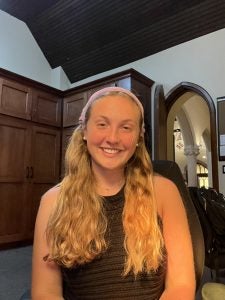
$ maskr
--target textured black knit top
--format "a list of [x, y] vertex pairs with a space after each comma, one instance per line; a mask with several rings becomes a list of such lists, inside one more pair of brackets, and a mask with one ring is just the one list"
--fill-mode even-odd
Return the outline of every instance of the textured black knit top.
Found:
[[164, 289], [165, 276], [166, 270], [166, 258], [156, 273], [138, 275], [136, 280], [132, 274], [125, 277], [121, 275], [124, 269], [125, 251], [123, 246], [124, 236], [122, 222], [122, 214], [124, 203], [124, 192], [122, 189], [119, 193], [113, 196], [106, 196], [104, 202], [108, 219], [108, 228], [106, 236], [106, 240], [108, 243], [108, 248], [100, 257], [87, 264], [70, 269], [66, 268], [62, 268], [63, 284], [63, 294], [65, 300], [95, 300], [114, 299], [118, 300], [123, 299], [130, 300], [134, 299], [147, 300], [155, 300], [159, 299]]

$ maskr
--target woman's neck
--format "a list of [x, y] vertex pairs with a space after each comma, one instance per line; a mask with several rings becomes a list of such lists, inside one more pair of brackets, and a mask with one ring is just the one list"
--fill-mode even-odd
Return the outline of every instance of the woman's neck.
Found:
[[97, 190], [98, 194], [104, 196], [108, 196], [113, 195], [119, 192], [124, 185], [125, 184], [125, 180], [124, 173], [122, 172], [104, 172], [104, 174], [99, 173], [94, 171], [95, 176], [97, 185]]

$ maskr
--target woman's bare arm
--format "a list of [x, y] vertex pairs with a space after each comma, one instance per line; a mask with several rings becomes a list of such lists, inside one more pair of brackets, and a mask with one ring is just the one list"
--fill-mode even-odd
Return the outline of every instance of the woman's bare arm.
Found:
[[167, 179], [156, 175], [155, 180], [156, 197], [158, 204], [160, 216], [161, 215], [163, 223], [163, 234], [168, 255], [166, 280], [165, 287], [165, 291], [159, 300], [194, 300], [195, 290], [195, 277], [192, 242], [186, 214], [182, 199], [177, 188], [174, 183]]
[[36, 221], [35, 230], [33, 250], [32, 269], [32, 300], [58, 300], [63, 299], [62, 292], [62, 282], [60, 268], [53, 262], [45, 262], [43, 259], [49, 252], [48, 246], [46, 241], [46, 237], [45, 233], [48, 220], [58, 194], [58, 188], [56, 187], [48, 191], [42, 198], [39, 209]]

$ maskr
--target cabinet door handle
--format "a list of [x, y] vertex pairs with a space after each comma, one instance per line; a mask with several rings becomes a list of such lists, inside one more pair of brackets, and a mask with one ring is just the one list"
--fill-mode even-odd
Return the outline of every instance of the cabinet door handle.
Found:
[[26, 167], [26, 178], [29, 178], [29, 167]]
[[30, 167], [30, 178], [33, 178], [34, 172], [33, 171], [33, 167]]

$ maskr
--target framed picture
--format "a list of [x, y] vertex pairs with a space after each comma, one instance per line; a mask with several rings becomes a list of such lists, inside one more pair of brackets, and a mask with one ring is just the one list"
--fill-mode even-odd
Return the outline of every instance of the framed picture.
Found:
[[225, 96], [223, 97], [221, 97], [217, 98], [217, 111], [218, 129], [218, 142], [219, 160], [221, 161], [225, 161]]

